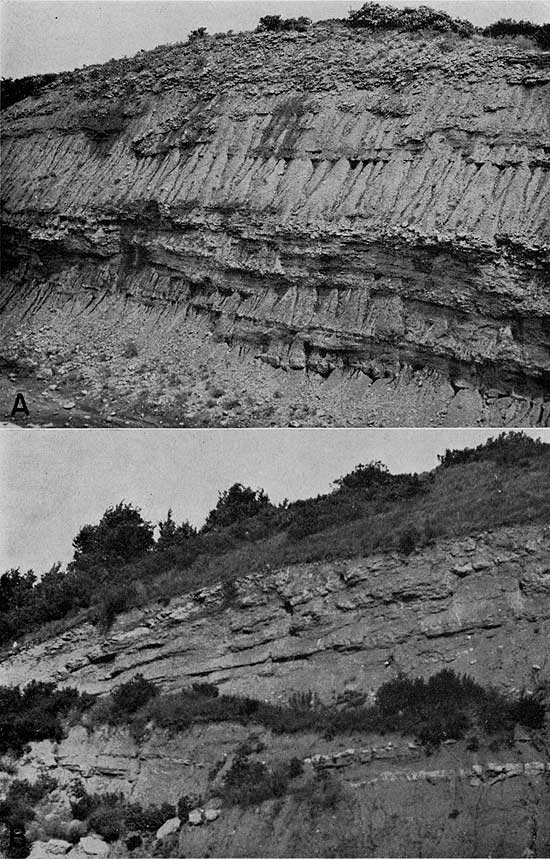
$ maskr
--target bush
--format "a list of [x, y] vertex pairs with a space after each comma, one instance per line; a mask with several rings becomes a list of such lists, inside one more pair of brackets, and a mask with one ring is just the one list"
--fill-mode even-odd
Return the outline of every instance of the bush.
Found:
[[[434, 747], [444, 740], [463, 737], [470, 728], [478, 728], [492, 734], [510, 734], [516, 723], [537, 729], [543, 725], [545, 709], [543, 693], [511, 700], [491, 688], [485, 689], [467, 676], [462, 677], [449, 670], [444, 670], [427, 679], [399, 677], [380, 686], [374, 707], [365, 705], [365, 695], [360, 693], [340, 699], [336, 705], [325, 705], [312, 692], [292, 693], [287, 707], [237, 696], [213, 695], [208, 684], [197, 684], [194, 688], [171, 694], [151, 697], [147, 705], [125, 717], [129, 723], [136, 719], [152, 721], [160, 727], [177, 731], [186, 730], [194, 723], [231, 722], [244, 725], [261, 725], [277, 734], [310, 731], [329, 737], [359, 731], [363, 733], [393, 731], [415, 736], [428, 747]], [[253, 748], [244, 745], [240, 750], [241, 774], [251, 781], [258, 780], [265, 786], [271, 776], [258, 770], [249, 770], [246, 758]]]
[[91, 706], [94, 698], [86, 693], [81, 694], [75, 689], [70, 688], [56, 689], [55, 684], [36, 681], [32, 681], [22, 690], [18, 687], [0, 687], [0, 755], [10, 750], [19, 753], [28, 742], [47, 739], [59, 741], [63, 735], [63, 720], [72, 711], [80, 714]]
[[387, 30], [401, 30], [412, 32], [424, 29], [429, 29], [441, 32], [453, 32], [463, 36], [471, 36], [475, 30], [474, 25], [467, 21], [451, 17], [446, 13], [424, 6], [413, 8], [400, 9], [390, 6], [383, 6], [374, 2], [367, 2], [358, 10], [349, 12], [348, 23], [351, 27]]
[[425, 746], [434, 747], [446, 739], [458, 739], [464, 736], [468, 728], [477, 726], [492, 734], [510, 732], [515, 724], [531, 723], [532, 727], [542, 727], [545, 709], [534, 704], [527, 704], [524, 698], [517, 702], [507, 700], [504, 696], [491, 688], [485, 689], [467, 676], [460, 677], [451, 670], [443, 670], [426, 681], [420, 678], [412, 679], [401, 676], [382, 685], [378, 691], [376, 703], [385, 728], [415, 735]]
[[123, 822], [121, 814], [121, 807], [120, 802], [114, 806], [107, 802], [103, 801], [96, 810], [91, 813], [88, 821], [91, 829], [109, 843], [116, 841], [120, 836], [122, 832]]
[[224, 528], [237, 522], [248, 519], [267, 509], [272, 507], [268, 497], [263, 490], [254, 490], [237, 482], [227, 490], [221, 493], [216, 507], [209, 513], [205, 524], [202, 530], [206, 532], [216, 529]]
[[70, 821], [67, 827], [67, 840], [74, 844], [77, 844], [79, 840], [87, 834], [88, 829], [85, 823], [82, 820], [77, 819]]
[[326, 770], [322, 770], [294, 791], [296, 798], [302, 803], [309, 805], [309, 813], [313, 818], [331, 811], [335, 811], [344, 798], [344, 792], [341, 783], [335, 775]]
[[418, 530], [414, 526], [410, 526], [402, 531], [399, 536], [398, 545], [399, 550], [406, 555], [410, 554], [422, 540], [422, 536]]
[[279, 15], [266, 15], [260, 19], [255, 32], [269, 32], [292, 31], [305, 32], [311, 24], [311, 19], [304, 16], [296, 18], [283, 18]]
[[135, 714], [137, 710], [146, 705], [150, 700], [156, 696], [158, 691], [152, 682], [144, 678], [142, 674], [137, 674], [131, 680], [117, 687], [111, 694], [111, 716], [113, 723], [127, 720], [128, 716]]
[[520, 431], [511, 431], [500, 434], [497, 438], [491, 438], [474, 448], [465, 448], [457, 450], [448, 450], [442, 455], [438, 456], [441, 467], [447, 468], [459, 465], [491, 461], [503, 467], [519, 466], [539, 457], [546, 456], [548, 452], [548, 446], [539, 439], [534, 439]]
[[546, 24], [538, 25], [531, 22], [522, 20], [518, 21], [511, 19], [501, 19], [489, 25], [482, 30], [482, 34], [489, 37], [500, 38], [505, 36], [518, 37], [522, 36], [534, 40], [539, 47], [543, 50], [550, 50], [550, 24]]
[[208, 36], [207, 28], [201, 27], [191, 31], [189, 34], [188, 39], [189, 42], [206, 39]]
[[4, 825], [9, 832], [10, 848], [9, 856], [13, 859], [18, 856], [27, 856], [26, 848], [25, 829], [28, 823], [34, 819], [35, 815], [34, 807], [46, 796], [54, 790], [57, 784], [52, 778], [42, 776], [33, 785], [26, 780], [15, 780], [11, 782], [4, 799], [0, 801], [0, 826]]
[[2, 110], [28, 97], [37, 97], [42, 89], [51, 83], [58, 79], [59, 75], [54, 73], [40, 75], [23, 77], [18, 79], [8, 78], [2, 78], [0, 90], [0, 102]]
[[[225, 776], [222, 798], [227, 805], [239, 805], [244, 807], [259, 804], [267, 800], [283, 796], [287, 791], [289, 783], [293, 777], [290, 773], [292, 769], [288, 763], [281, 763], [272, 768], [259, 761], [252, 761], [243, 755], [238, 755]], [[292, 768], [295, 773], [296, 768], [294, 764]]]
[[122, 794], [88, 794], [80, 781], [71, 784], [71, 810], [76, 819], [73, 823], [79, 823], [86, 828], [82, 821], [87, 821], [88, 827], [108, 841], [117, 840], [126, 832], [154, 833], [165, 821], [176, 816], [176, 807], [166, 802], [159, 806], [153, 805], [145, 807], [136, 802], [128, 803]]
[[138, 803], [131, 803], [125, 806], [123, 813], [125, 828], [129, 831], [138, 831], [142, 833], [151, 833], [155, 832], [168, 820], [176, 816], [176, 807], [166, 802], [160, 806], [152, 805], [145, 808]]

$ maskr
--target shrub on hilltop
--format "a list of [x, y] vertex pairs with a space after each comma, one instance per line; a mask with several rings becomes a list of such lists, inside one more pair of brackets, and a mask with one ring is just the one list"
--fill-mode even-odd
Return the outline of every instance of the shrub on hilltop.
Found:
[[532, 22], [523, 20], [517, 21], [513, 19], [501, 19], [496, 22], [490, 24], [481, 31], [484, 36], [496, 38], [509, 37], [525, 37], [534, 40], [539, 47], [544, 50], [550, 50], [550, 23], [539, 25]]
[[444, 12], [425, 6], [401, 9], [372, 2], [367, 2], [358, 10], [350, 11], [347, 23], [354, 28], [368, 28], [374, 30], [401, 30], [411, 32], [425, 29], [429, 29], [441, 32], [453, 32], [465, 37], [470, 36], [474, 33], [475, 27], [471, 22], [455, 18]]
[[236, 483], [227, 490], [221, 493], [216, 507], [209, 513], [202, 531], [207, 532], [223, 528], [252, 517], [269, 509], [273, 509], [268, 497], [263, 490], [254, 490], [239, 483]]
[[49, 84], [57, 80], [59, 75], [54, 73], [40, 75], [30, 76], [14, 79], [10, 77], [6, 78], [2, 78], [0, 89], [0, 102], [2, 110], [26, 98], [38, 96], [42, 90]]
[[121, 502], [115, 506], [108, 508], [97, 525], [84, 525], [73, 540], [74, 555], [73, 567], [77, 567], [90, 557], [105, 564], [112, 565], [121, 562], [128, 562], [153, 548], [154, 543], [153, 526], [142, 518], [139, 508]]
[[532, 438], [521, 431], [510, 431], [495, 438], [491, 437], [486, 441], [474, 448], [466, 448], [455, 450], [446, 450], [445, 454], [437, 456], [443, 469], [458, 465], [491, 461], [503, 467], [517, 466], [526, 467], [533, 459], [547, 455], [549, 447], [538, 438]]
[[206, 27], [201, 27], [191, 31], [189, 34], [188, 39], [189, 42], [194, 42], [203, 40], [208, 37], [208, 32]]
[[305, 32], [311, 24], [311, 19], [304, 16], [296, 18], [282, 18], [281, 15], [266, 15], [260, 19], [255, 32], [268, 32], [291, 31]]

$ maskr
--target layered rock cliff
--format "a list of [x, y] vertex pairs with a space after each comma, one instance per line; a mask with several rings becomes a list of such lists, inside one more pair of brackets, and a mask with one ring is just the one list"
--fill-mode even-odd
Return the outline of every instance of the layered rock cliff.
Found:
[[[120, 617], [107, 635], [86, 624], [41, 642], [30, 643], [0, 663], [0, 684], [23, 684], [38, 677], [101, 693], [141, 672], [168, 692], [198, 681], [214, 682], [223, 691], [276, 701], [309, 689], [326, 701], [339, 694], [359, 690], [375, 693], [381, 683], [400, 672], [428, 676], [448, 666], [513, 695], [548, 681], [550, 668], [550, 530], [542, 525], [503, 529], [459, 540], [445, 541], [407, 556], [388, 554], [328, 563], [301, 565], [238, 579], [233, 603], [228, 605], [219, 588], [210, 588]], [[293, 757], [303, 761], [305, 784], [318, 784], [314, 774], [332, 773], [334, 793], [330, 808], [297, 787], [283, 799], [270, 801], [253, 810], [222, 806], [211, 819], [199, 814], [197, 826], [182, 825], [176, 855], [360, 855], [545, 856], [550, 846], [550, 738], [546, 732], [516, 731], [514, 744], [501, 746], [449, 741], [429, 756], [418, 744], [401, 736], [353, 735], [333, 738], [307, 733], [280, 736], [263, 727], [225, 724], [196, 725], [176, 734], [148, 726], [138, 743], [126, 729], [73, 727], [64, 741], [34, 743], [16, 765], [18, 776], [32, 779], [44, 772], [59, 781], [57, 805], [69, 804], [63, 790], [77, 777], [89, 792], [119, 792], [135, 802], [174, 802], [184, 793], [195, 798], [196, 807], [207, 807], [241, 747], [247, 746], [253, 758], [272, 764]], [[122, 845], [114, 845], [110, 855], [129, 855]]]
[[467, 40], [450, 35], [357, 32], [338, 22], [323, 22], [306, 33], [228, 35], [170, 47], [66, 75], [37, 97], [10, 107], [3, 123], [4, 362], [51, 375], [61, 390], [71, 372], [103, 420], [110, 411], [172, 423], [330, 423], [547, 425], [550, 419], [550, 324], [549, 291], [550, 204], [549, 55], [477, 37]]
[[0, 661], [0, 685], [23, 685], [38, 677], [97, 693], [105, 692], [139, 672], [167, 691], [180, 689], [197, 680], [215, 683], [225, 692], [275, 700], [308, 689], [326, 699], [347, 689], [374, 690], [398, 672], [428, 676], [446, 667], [512, 693], [536, 683], [550, 671], [550, 529], [539, 526], [508, 528], [458, 541], [444, 541], [409, 556], [394, 554], [291, 566], [276, 572], [248, 575], [237, 581], [235, 602], [229, 606], [222, 586], [214, 586], [172, 600], [168, 606], [155, 605], [120, 616], [107, 635], [87, 623], [41, 642], [30, 643]]

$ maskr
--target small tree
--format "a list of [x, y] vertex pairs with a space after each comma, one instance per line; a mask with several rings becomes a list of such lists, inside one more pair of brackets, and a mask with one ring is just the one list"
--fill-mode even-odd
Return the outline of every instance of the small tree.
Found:
[[169, 509], [165, 520], [158, 523], [159, 527], [159, 537], [156, 544], [156, 549], [160, 551], [176, 546], [196, 536], [196, 530], [189, 522], [185, 521], [178, 526], [173, 518], [171, 509]]
[[239, 483], [235, 483], [231, 488], [220, 494], [217, 505], [208, 515], [203, 531], [206, 532], [226, 527], [232, 524], [254, 516], [263, 511], [267, 510], [271, 506], [268, 496], [262, 489], [254, 490]]
[[88, 556], [105, 563], [128, 562], [147, 553], [154, 546], [153, 526], [142, 518], [139, 508], [121, 502], [114, 507], [108, 508], [97, 525], [84, 525], [73, 541], [75, 551], [73, 565], [78, 567], [80, 560]]

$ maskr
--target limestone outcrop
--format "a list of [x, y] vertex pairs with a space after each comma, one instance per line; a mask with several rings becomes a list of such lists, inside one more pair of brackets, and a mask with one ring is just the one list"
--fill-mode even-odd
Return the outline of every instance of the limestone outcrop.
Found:
[[140, 672], [166, 691], [180, 689], [194, 682], [214, 682], [222, 691], [276, 701], [308, 689], [328, 701], [332, 694], [355, 689], [376, 691], [381, 683], [400, 672], [428, 676], [446, 667], [470, 675], [480, 683], [494, 685], [510, 693], [533, 687], [550, 671], [550, 529], [539, 526], [505, 528], [460, 540], [444, 540], [410, 555], [390, 554], [289, 566], [279, 570], [250, 575], [237, 580], [235, 599], [229, 606], [221, 584], [173, 599], [168, 606], [154, 605], [119, 616], [107, 635], [88, 622], [41, 642], [29, 642], [14, 654], [6, 654], [0, 663], [0, 685], [23, 685], [38, 677], [97, 693], [106, 692]]
[[[120, 616], [107, 634], [86, 623], [42, 641], [29, 642], [0, 661], [0, 685], [23, 685], [37, 677], [103, 694], [140, 672], [168, 692], [199, 682], [216, 683], [220, 691], [285, 702], [293, 692], [313, 691], [328, 703], [341, 693], [368, 692], [371, 699], [382, 682], [401, 673], [429, 676], [447, 667], [515, 696], [548, 681], [550, 666], [550, 528], [540, 525], [504, 528], [456, 540], [443, 540], [406, 556], [394, 553], [339, 561], [302, 564], [239, 578], [230, 604], [221, 587], [212, 587]], [[177, 733], [146, 724], [138, 737], [127, 728], [74, 725], [62, 741], [32, 743], [15, 764], [15, 776], [33, 781], [41, 774], [56, 780], [63, 808], [72, 782], [80, 781], [88, 793], [122, 793], [130, 802], [176, 804], [182, 795], [192, 798], [188, 818], [170, 819], [168, 838], [176, 839], [177, 855], [264, 856], [370, 855], [545, 856], [550, 846], [549, 794], [550, 740], [547, 730], [516, 729], [513, 744], [446, 740], [431, 754], [410, 737], [359, 733], [334, 737], [312, 733], [280, 734], [258, 725], [222, 723], [195, 724]], [[223, 804], [223, 781], [241, 751], [270, 767], [292, 758], [300, 761], [304, 772], [284, 797], [249, 808]], [[0, 794], [14, 776], [13, 766], [0, 775]], [[140, 855], [156, 855], [154, 843], [140, 842]], [[118, 842], [109, 848], [109, 857], [128, 855]], [[69, 855], [83, 856], [82, 839]]]
[[[3, 125], [3, 313], [6, 355], [23, 342], [31, 369], [81, 373], [86, 396], [105, 418], [115, 403], [128, 415], [158, 415], [167, 422], [266, 423], [266, 391], [274, 423], [323, 423], [548, 425], [550, 418], [549, 250], [550, 246], [550, 67], [548, 54], [478, 37], [468, 40], [442, 34], [363, 33], [326, 21], [304, 33], [228, 35], [170, 47], [66, 75], [39, 95], [8, 108]], [[224, 403], [211, 392], [216, 386], [227, 395]]]
[[[331, 741], [309, 734], [282, 737], [261, 729], [253, 734], [262, 751], [256, 758], [270, 763], [293, 756], [304, 762], [304, 783], [322, 783], [326, 772], [335, 792], [332, 807], [317, 808], [300, 791], [250, 809], [227, 806], [209, 800], [189, 813], [188, 821], [170, 821], [172, 834], [178, 833], [177, 855], [266, 856], [389, 855], [482, 856], [498, 852], [502, 856], [546, 856], [550, 841], [550, 822], [548, 815], [550, 764], [548, 752], [525, 736], [510, 749], [469, 751], [463, 742], [445, 744], [428, 758], [423, 749], [392, 735], [371, 738], [368, 746], [350, 747], [354, 736]], [[197, 725], [175, 736], [156, 730], [138, 745], [125, 730], [73, 728], [62, 743], [35, 743], [19, 764], [18, 775], [33, 780], [41, 773], [57, 779], [61, 791], [77, 779], [91, 793], [121, 792], [132, 802], [150, 803], [152, 799], [175, 803], [182, 794], [201, 796], [215, 795], [224, 774], [234, 760], [238, 746], [250, 741], [251, 730], [243, 725]], [[90, 838], [83, 838], [68, 856], [86, 857], [81, 845]], [[41, 843], [33, 855], [38, 859], [51, 859]], [[153, 855], [151, 846], [140, 845], [137, 855]], [[128, 855], [116, 844], [111, 847], [110, 856]]]

